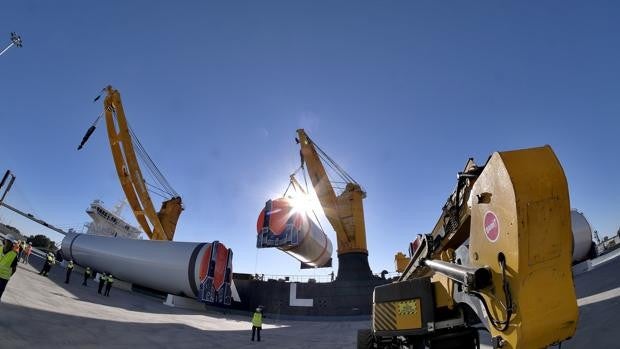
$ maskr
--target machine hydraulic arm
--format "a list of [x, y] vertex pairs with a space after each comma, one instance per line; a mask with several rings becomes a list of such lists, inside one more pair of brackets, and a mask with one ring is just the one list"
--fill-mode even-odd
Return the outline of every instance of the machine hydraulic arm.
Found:
[[[298, 129], [297, 133], [301, 151], [302, 162], [306, 168], [320, 203], [328, 220], [336, 232], [339, 255], [350, 253], [359, 253], [368, 254], [366, 239], [363, 205], [362, 200], [367, 196], [360, 185], [356, 182], [324, 153], [320, 149], [308, 136], [303, 129]], [[342, 175], [344, 182], [344, 190], [338, 196], [328, 176], [321, 158], [332, 163], [334, 170]]]

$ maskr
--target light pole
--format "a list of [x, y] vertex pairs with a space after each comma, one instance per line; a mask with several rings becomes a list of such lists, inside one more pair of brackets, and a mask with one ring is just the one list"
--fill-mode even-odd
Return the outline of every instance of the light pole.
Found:
[[11, 43], [5, 48], [0, 52], [0, 56], [1, 56], [12, 47], [14, 46], [18, 47], [22, 47], [22, 41], [21, 37], [14, 32], [11, 32]]

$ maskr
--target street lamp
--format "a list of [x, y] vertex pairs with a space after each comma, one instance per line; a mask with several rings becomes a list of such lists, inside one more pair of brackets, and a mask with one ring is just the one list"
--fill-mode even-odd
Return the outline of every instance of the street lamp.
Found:
[[22, 47], [22, 41], [21, 37], [14, 32], [11, 32], [10, 35], [11, 43], [5, 48], [0, 52], [0, 56], [1, 56], [12, 47], [14, 46], [18, 47]]

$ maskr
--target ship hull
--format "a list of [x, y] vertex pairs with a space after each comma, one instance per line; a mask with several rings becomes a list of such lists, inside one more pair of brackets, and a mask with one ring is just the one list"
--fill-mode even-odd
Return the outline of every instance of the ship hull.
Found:
[[369, 316], [372, 311], [372, 296], [374, 287], [388, 283], [388, 280], [373, 277], [369, 279], [344, 281], [340, 280], [324, 283], [302, 283], [271, 280], [267, 281], [253, 280], [233, 279], [240, 301], [234, 301], [227, 309], [250, 312], [259, 306], [263, 307], [265, 313], [276, 315], [283, 318], [301, 318], [348, 317]]

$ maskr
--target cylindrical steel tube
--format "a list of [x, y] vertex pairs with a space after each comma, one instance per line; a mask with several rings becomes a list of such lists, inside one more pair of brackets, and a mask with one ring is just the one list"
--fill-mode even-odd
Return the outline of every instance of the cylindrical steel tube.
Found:
[[330, 260], [333, 249], [331, 241], [321, 229], [309, 218], [307, 213], [302, 210], [298, 210], [290, 199], [283, 198], [266, 201], [266, 205], [259, 215], [257, 223], [257, 248], [275, 247], [294, 257], [307, 266], [318, 267], [326, 265]]
[[71, 259], [76, 263], [84, 267], [88, 266], [98, 271], [111, 273], [116, 278], [146, 287], [176, 295], [195, 297], [202, 301], [229, 304], [231, 300], [232, 251], [219, 242], [205, 243], [162, 241], [126, 239], [82, 234], [68, 233], [62, 241], [62, 252], [65, 259]]
[[464, 285], [467, 287], [475, 290], [483, 288], [490, 284], [491, 280], [491, 272], [486, 268], [476, 268], [468, 267], [448, 262], [437, 260], [425, 260], [424, 264], [431, 269], [444, 275], [451, 279]]
[[585, 260], [589, 257], [592, 246], [592, 230], [588, 221], [582, 213], [573, 209], [571, 212], [571, 224], [573, 236], [573, 263], [577, 263]]

